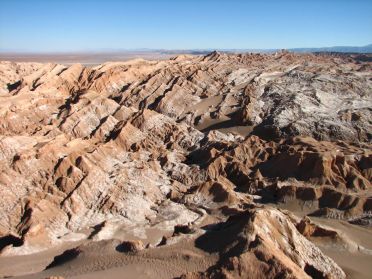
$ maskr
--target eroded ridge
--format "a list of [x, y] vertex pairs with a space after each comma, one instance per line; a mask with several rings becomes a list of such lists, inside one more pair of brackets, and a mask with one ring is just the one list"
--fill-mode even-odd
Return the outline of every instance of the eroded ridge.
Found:
[[[354, 243], [335, 228], [324, 228], [308, 219], [301, 219], [300, 214], [338, 220], [368, 229], [371, 225], [372, 131], [372, 63], [351, 55], [338, 56], [332, 55], [293, 54], [284, 51], [273, 54], [227, 54], [215, 52], [205, 56], [179, 56], [169, 60], [157, 61], [138, 60], [106, 63], [92, 68], [77, 64], [70, 66], [51, 64], [0, 62], [0, 247], [3, 259], [56, 250], [32, 268], [47, 276], [58, 274], [68, 276], [119, 268], [124, 265], [152, 261], [152, 269], [158, 269], [164, 261], [178, 265], [159, 271], [162, 277], [207, 278], [233, 277], [237, 278], [252, 274], [253, 278], [345, 278], [346, 274], [336, 263], [312, 243], [315, 231], [339, 245]], [[30, 269], [18, 270], [6, 267], [0, 275], [16, 275], [30, 273]], [[102, 266], [80, 260], [88, 256], [96, 259]], [[367, 256], [372, 248], [356, 244]], [[187, 253], [180, 258], [174, 256], [176, 252]], [[295, 215], [278, 207], [287, 206]], [[103, 255], [94, 253], [102, 245]], [[75, 268], [62, 268], [67, 265], [79, 265]]]

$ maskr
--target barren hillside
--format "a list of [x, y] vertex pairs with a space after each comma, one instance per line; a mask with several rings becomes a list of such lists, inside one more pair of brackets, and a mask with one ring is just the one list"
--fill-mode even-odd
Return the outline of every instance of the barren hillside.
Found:
[[[178, 56], [170, 60], [154, 61], [138, 60], [106, 63], [92, 68], [76, 64], [69, 66], [53, 64], [0, 62], [0, 276], [23, 275], [27, 278], [44, 278], [55, 274], [69, 278], [121, 278], [125, 274], [130, 278], [323, 278], [367, 278], [372, 271], [368, 263], [372, 258], [372, 145], [372, 63], [355, 55], [329, 55], [295, 54], [284, 51], [272, 54], [227, 54], [215, 52], [204, 56]], [[339, 256], [340, 251], [348, 257], [363, 260], [355, 263]]]

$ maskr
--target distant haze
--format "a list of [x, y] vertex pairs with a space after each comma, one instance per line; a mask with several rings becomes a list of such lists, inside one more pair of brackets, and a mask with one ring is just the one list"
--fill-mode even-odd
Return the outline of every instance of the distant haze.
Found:
[[[96, 65], [110, 61], [125, 61], [140, 58], [148, 60], [157, 60], [168, 59], [177, 55], [183, 54], [200, 55], [205, 55], [211, 52], [211, 49], [179, 50], [155, 50], [148, 49], [144, 50], [130, 50], [102, 51], [70, 52], [38, 52], [34, 53], [30, 52], [14, 52], [0, 51], [0, 61], [29, 62], [40, 62], [45, 63], [49, 62], [69, 65], [68, 64], [80, 63], [89, 66]], [[355, 47], [345, 46], [322, 48], [302, 48], [288, 49], [289, 51], [301, 53], [306, 52], [323, 52], [346, 53], [372, 53], [372, 45], [368, 45], [364, 47]], [[219, 52], [234, 53], [261, 52], [267, 53], [281, 51], [278, 49], [220, 49]], [[367, 59], [372, 59], [370, 54]]]

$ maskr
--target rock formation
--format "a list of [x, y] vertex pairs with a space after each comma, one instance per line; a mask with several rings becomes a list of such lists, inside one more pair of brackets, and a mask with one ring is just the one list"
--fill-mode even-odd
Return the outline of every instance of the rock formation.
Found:
[[[341, 219], [362, 225], [370, 224], [372, 208], [371, 184], [372, 178], [372, 62], [358, 61], [355, 57], [288, 53], [231, 55], [214, 52], [205, 56], [181, 56], [165, 61], [138, 60], [108, 63], [91, 68], [78, 64], [70, 66], [51, 64], [0, 62], [0, 247], [2, 257], [31, 254], [72, 242], [91, 242], [115, 239], [122, 241], [122, 251], [140, 251], [147, 247], [171, 245], [186, 237], [199, 249], [219, 256], [218, 262], [205, 269], [177, 275], [189, 278], [246, 278], [246, 274], [252, 274], [253, 278], [345, 278], [345, 273], [304, 236], [310, 237], [317, 229], [274, 208], [259, 205], [259, 203], [282, 203], [291, 200], [312, 204], [310, 215]], [[217, 220], [221, 223], [216, 230], [205, 228]], [[57, 257], [51, 266], [59, 264]]]

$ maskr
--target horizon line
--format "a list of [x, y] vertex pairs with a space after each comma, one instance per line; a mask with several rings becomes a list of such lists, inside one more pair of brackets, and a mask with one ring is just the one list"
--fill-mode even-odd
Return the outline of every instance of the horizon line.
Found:
[[142, 53], [151, 52], [181, 52], [185, 51], [192, 52], [222, 51], [243, 51], [247, 52], [252, 51], [260, 51], [265, 52], [276, 51], [284, 49], [285, 50], [311, 50], [322, 49], [345, 48], [352, 48], [356, 49], [370, 47], [372, 48], [372, 43], [365, 45], [361, 46], [343, 45], [332, 46], [316, 47], [307, 47], [271, 48], [206, 48], [184, 48], [186, 49], [178, 48], [114, 48], [103, 48], [79, 50], [51, 50], [47, 51], [27, 50], [19, 50], [0, 49], [0, 54], [75, 54], [104, 53], [127, 52], [144, 52]]

